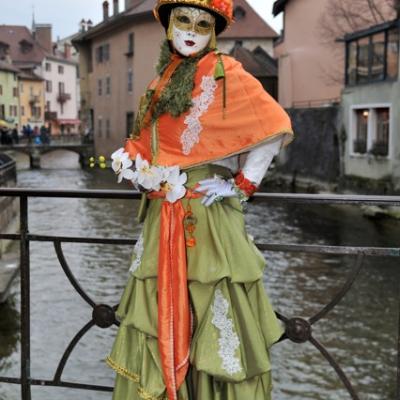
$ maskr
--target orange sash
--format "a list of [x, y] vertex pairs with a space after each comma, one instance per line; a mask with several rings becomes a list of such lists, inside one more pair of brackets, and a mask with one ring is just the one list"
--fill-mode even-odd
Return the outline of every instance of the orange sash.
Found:
[[[185, 213], [181, 200], [171, 203], [165, 200], [162, 204], [161, 214], [158, 268], [158, 341], [159, 350], [163, 374], [169, 400], [177, 400], [177, 391], [184, 381], [189, 365], [190, 344], [192, 333], [192, 316], [189, 303], [189, 295], [187, 285], [187, 264], [184, 226], [183, 224]], [[148, 199], [164, 198], [166, 193], [161, 191], [148, 193]], [[188, 189], [185, 198], [197, 198], [203, 196]]]

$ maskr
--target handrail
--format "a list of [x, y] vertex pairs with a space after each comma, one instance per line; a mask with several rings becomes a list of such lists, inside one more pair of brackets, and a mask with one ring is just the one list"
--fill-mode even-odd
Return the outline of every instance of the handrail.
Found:
[[[21, 270], [21, 374], [20, 378], [0, 376], [0, 382], [21, 385], [21, 400], [31, 400], [31, 387], [37, 385], [111, 392], [113, 388], [94, 384], [65, 381], [62, 377], [64, 369], [74, 349], [83, 336], [94, 326], [105, 328], [118, 324], [115, 315], [117, 305], [96, 304], [80, 285], [69, 266], [62, 247], [62, 243], [97, 243], [132, 246], [137, 240], [122, 238], [75, 237], [66, 236], [42, 235], [29, 232], [28, 215], [28, 206], [29, 198], [43, 197], [48, 198], [116, 199], [125, 199], [136, 200], [141, 198], [141, 193], [131, 190], [74, 190], [19, 188], [0, 188], [0, 197], [18, 197], [20, 201], [20, 232], [13, 234], [0, 234], [0, 239], [16, 240], [20, 242]], [[84, 324], [71, 341], [65, 350], [52, 379], [36, 379], [31, 376], [30, 363], [30, 242], [47, 242], [52, 243], [61, 267], [72, 286], [92, 310], [92, 318]], [[256, 244], [261, 250], [329, 254], [346, 254], [355, 256], [355, 263], [342, 286], [328, 303], [308, 319], [296, 317], [290, 318], [277, 312], [278, 317], [284, 322], [286, 329], [281, 341], [288, 339], [296, 343], [309, 342], [322, 354], [334, 370], [353, 400], [361, 399], [343, 370], [333, 356], [316, 338], [311, 328], [336, 306], [350, 289], [362, 270], [364, 257], [379, 257], [383, 256], [400, 257], [400, 247], [340, 246], [276, 243]], [[282, 203], [351, 205], [356, 206], [365, 205], [400, 206], [400, 196], [377, 196], [326, 194], [257, 193], [252, 201], [259, 203], [277, 202]], [[398, 386], [396, 400], [400, 400], [400, 340], [398, 340]], [[399, 323], [399, 339], [400, 337], [400, 321]]]

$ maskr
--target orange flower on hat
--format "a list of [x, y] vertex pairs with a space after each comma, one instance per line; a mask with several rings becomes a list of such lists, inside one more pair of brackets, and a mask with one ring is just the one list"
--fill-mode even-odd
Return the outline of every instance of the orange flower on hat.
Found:
[[211, 6], [220, 11], [224, 14], [228, 16], [230, 18], [232, 18], [233, 12], [232, 5], [232, 1], [230, 0], [212, 0], [211, 2]]

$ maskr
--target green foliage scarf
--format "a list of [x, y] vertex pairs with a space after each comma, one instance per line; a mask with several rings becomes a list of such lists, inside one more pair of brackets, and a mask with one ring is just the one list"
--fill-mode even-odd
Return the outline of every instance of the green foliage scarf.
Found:
[[[194, 86], [194, 77], [197, 70], [197, 64], [200, 59], [212, 49], [207, 48], [193, 57], [185, 57], [173, 74], [170, 81], [161, 94], [159, 100], [154, 106], [152, 117], [152, 122], [156, 121], [163, 113], [168, 113], [174, 117], [178, 117], [183, 113], [189, 110], [192, 105], [192, 93]], [[138, 136], [140, 131], [143, 127], [143, 120], [150, 106], [154, 90], [149, 89], [141, 98], [139, 109], [134, 128], [134, 137]], [[162, 75], [171, 60], [171, 53], [168, 40], [165, 40], [162, 45], [159, 60], [156, 69], [158, 75]]]

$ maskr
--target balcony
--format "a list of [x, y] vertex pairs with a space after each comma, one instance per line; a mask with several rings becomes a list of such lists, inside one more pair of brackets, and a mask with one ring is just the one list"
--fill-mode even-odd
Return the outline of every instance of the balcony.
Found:
[[48, 121], [56, 120], [58, 116], [57, 113], [58, 112], [46, 111], [45, 114], [45, 120]]
[[30, 95], [29, 102], [32, 105], [34, 105], [40, 102], [40, 96], [38, 95]]
[[59, 104], [63, 104], [67, 101], [71, 99], [71, 94], [67, 93], [66, 93], [62, 92], [64, 93], [59, 93], [57, 97], [57, 102], [61, 103]]

